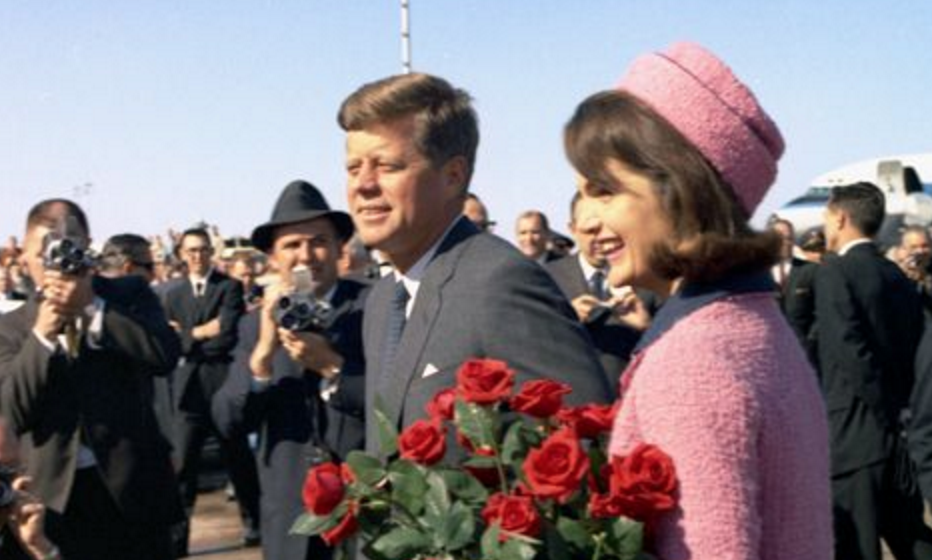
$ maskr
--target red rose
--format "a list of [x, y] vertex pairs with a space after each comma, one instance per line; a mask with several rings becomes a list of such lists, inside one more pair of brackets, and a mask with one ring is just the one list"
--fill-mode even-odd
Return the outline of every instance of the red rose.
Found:
[[332, 547], [354, 534], [358, 528], [358, 523], [355, 515], [357, 511], [357, 504], [354, 502], [350, 502], [348, 511], [337, 525], [321, 534], [321, 538], [327, 545]]
[[342, 463], [340, 466], [340, 470], [341, 478], [346, 485], [350, 485], [356, 481], [356, 477], [354, 473], [348, 463]]
[[609, 494], [600, 494], [594, 493], [590, 495], [589, 506], [590, 515], [594, 518], [613, 519], [627, 514], [625, 501], [620, 497]]
[[533, 502], [532, 498], [528, 496], [508, 495], [496, 492], [488, 501], [481, 514], [487, 525], [498, 522], [502, 531], [498, 539], [503, 542], [508, 538], [508, 532], [532, 537], [539, 535], [541, 528], [541, 518]]
[[558, 420], [564, 424], [571, 427], [583, 438], [595, 439], [604, 433], [611, 431], [613, 423], [619, 407], [620, 401], [612, 405], [587, 404], [579, 407], [563, 409], [556, 413]]
[[452, 421], [454, 416], [454, 407], [456, 392], [456, 388], [447, 388], [436, 393], [432, 400], [428, 402], [425, 408], [429, 416], [434, 419]]
[[321, 516], [330, 514], [343, 499], [345, 492], [345, 486], [341, 476], [341, 469], [335, 463], [325, 463], [309, 469], [303, 487], [302, 495], [305, 509], [316, 515]]
[[481, 405], [493, 404], [506, 398], [512, 389], [514, 381], [515, 372], [508, 368], [506, 363], [502, 361], [486, 359], [478, 359], [465, 362], [457, 372], [457, 395], [465, 401]]
[[433, 465], [442, 459], [446, 450], [446, 442], [445, 431], [440, 428], [437, 422], [430, 420], [418, 420], [405, 429], [399, 437], [398, 444], [401, 458], [406, 459], [425, 465]]
[[523, 384], [519, 393], [510, 399], [510, 406], [512, 410], [538, 418], [547, 418], [555, 414], [561, 408], [563, 396], [572, 392], [570, 385], [546, 379], [528, 381]]
[[571, 429], [562, 428], [544, 440], [540, 447], [530, 450], [524, 463], [524, 471], [531, 493], [540, 498], [553, 498], [564, 504], [580, 486], [589, 468], [589, 458], [583, 449], [577, 436]]
[[671, 458], [654, 445], [642, 444], [626, 457], [613, 457], [607, 468], [609, 480], [609, 493], [599, 496], [594, 496], [590, 501], [590, 510], [594, 517], [612, 517], [623, 515], [641, 521], [648, 521], [659, 513], [673, 508], [676, 504], [674, 494], [677, 484], [675, 472]]

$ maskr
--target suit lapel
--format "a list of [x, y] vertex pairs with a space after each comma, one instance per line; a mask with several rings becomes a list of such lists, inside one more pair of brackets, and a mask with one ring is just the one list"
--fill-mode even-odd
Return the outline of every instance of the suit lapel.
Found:
[[[416, 370], [421, 358], [442, 305], [442, 292], [444, 286], [452, 276], [462, 251], [456, 249], [467, 239], [479, 232], [469, 220], [461, 219], [445, 238], [427, 269], [419, 287], [414, 306], [406, 324], [390, 375], [392, 379], [389, 391], [382, 395], [387, 415], [399, 426], [403, 416], [404, 403], [410, 383], [421, 373]], [[387, 304], [379, 307], [387, 308]]]

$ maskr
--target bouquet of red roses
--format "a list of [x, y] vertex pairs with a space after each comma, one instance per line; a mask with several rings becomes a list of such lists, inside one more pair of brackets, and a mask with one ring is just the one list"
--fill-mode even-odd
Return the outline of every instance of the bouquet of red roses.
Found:
[[604, 450], [615, 413], [615, 406], [591, 404], [573, 408], [563, 407], [563, 397], [571, 392], [570, 386], [548, 380], [528, 381], [514, 393], [514, 373], [504, 362], [488, 359], [467, 361], [458, 371], [456, 386], [439, 392], [427, 406], [428, 418], [414, 422], [399, 435], [387, 418], [376, 409], [382, 454], [390, 459], [386, 462], [360, 452], [352, 452], [343, 465], [328, 463], [309, 469], [302, 493], [306, 511], [294, 524], [292, 533], [321, 536], [331, 546], [358, 534], [367, 557], [374, 560], [445, 559], [508, 560], [597, 558], [631, 560], [646, 558], [645, 539], [658, 515], [675, 507], [676, 478], [671, 459], [655, 446], [641, 445], [626, 457], [607, 457]]

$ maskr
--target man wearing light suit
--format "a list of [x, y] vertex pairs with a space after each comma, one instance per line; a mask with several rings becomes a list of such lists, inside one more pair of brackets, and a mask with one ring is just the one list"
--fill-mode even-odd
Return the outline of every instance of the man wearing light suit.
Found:
[[477, 119], [467, 93], [438, 78], [423, 73], [392, 77], [363, 86], [344, 101], [337, 120], [347, 133], [348, 202], [353, 219], [362, 241], [388, 258], [396, 271], [382, 279], [373, 289], [366, 304], [363, 335], [366, 358], [367, 450], [378, 450], [371, 410], [379, 394], [387, 417], [401, 428], [426, 415], [424, 405], [441, 389], [454, 386], [456, 369], [467, 359], [487, 357], [506, 361], [517, 373], [517, 383], [545, 377], [572, 385], [573, 392], [567, 399], [572, 404], [610, 401], [607, 381], [590, 342], [565, 298], [543, 268], [526, 258], [505, 241], [481, 232], [461, 214], [473, 168], [478, 139]]

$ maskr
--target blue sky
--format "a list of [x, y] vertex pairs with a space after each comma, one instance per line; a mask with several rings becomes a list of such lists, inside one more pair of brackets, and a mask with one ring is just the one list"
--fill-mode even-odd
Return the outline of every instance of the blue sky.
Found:
[[[334, 119], [340, 101], [362, 83], [400, 72], [399, 4], [396, 0], [212, 1], [4, 1], [0, 8], [0, 233], [21, 235], [25, 213], [34, 202], [50, 196], [74, 197], [88, 210], [96, 239], [127, 230], [150, 235], [204, 220], [218, 224], [224, 234], [245, 234], [266, 219], [281, 188], [291, 179], [304, 178], [319, 186], [334, 207], [344, 208], [343, 136]], [[719, 54], [753, 90], [783, 131], [788, 143], [777, 182], [758, 213], [762, 216], [801, 191], [812, 177], [845, 163], [882, 155], [932, 151], [932, 67], [929, 62], [932, 3], [924, 1], [780, 0], [763, 1], [453, 0], [411, 0], [414, 68], [443, 76], [473, 94], [480, 117], [482, 138], [473, 188], [487, 203], [501, 235], [511, 239], [514, 216], [528, 208], [544, 209], [558, 229], [564, 229], [574, 179], [561, 151], [561, 127], [585, 96], [614, 85], [635, 55], [684, 39], [700, 42]]]

